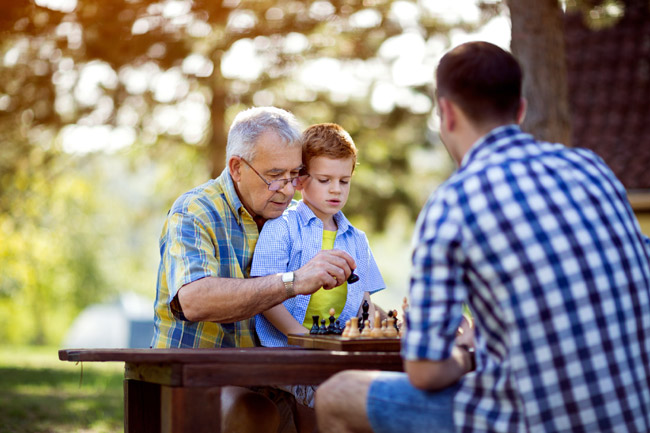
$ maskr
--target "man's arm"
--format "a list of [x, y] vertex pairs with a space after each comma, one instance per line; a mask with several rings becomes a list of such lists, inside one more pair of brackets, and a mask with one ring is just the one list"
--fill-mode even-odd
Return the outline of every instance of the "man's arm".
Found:
[[307, 331], [289, 312], [283, 304], [279, 304], [263, 313], [264, 317], [276, 328], [285, 335], [292, 334], [305, 334]]
[[[276, 274], [263, 277], [243, 279], [230, 278], [208, 277], [197, 280], [182, 287], [178, 291], [177, 298], [184, 315], [189, 321], [210, 321], [226, 323], [247, 319], [276, 305], [287, 299], [287, 293], [280, 275]], [[310, 295], [320, 288], [329, 289], [337, 286], [337, 281], [345, 281], [355, 267], [354, 260], [345, 252], [338, 250], [326, 250], [320, 252], [304, 266], [294, 272], [295, 277], [294, 286], [295, 294]]]
[[458, 346], [454, 346], [450, 357], [441, 361], [421, 360], [404, 362], [405, 370], [412, 385], [417, 388], [424, 390], [439, 390], [447, 387], [458, 381], [462, 376], [472, 370], [473, 364], [472, 355], [469, 351]]

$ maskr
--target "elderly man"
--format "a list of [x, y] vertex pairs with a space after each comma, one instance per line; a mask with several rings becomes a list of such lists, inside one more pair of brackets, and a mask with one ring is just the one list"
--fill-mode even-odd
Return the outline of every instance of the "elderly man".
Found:
[[[454, 48], [441, 59], [437, 72], [437, 99], [441, 123], [440, 136], [460, 168], [433, 194], [420, 215], [415, 236], [407, 331], [402, 348], [406, 373], [345, 372], [331, 378], [316, 392], [316, 411], [320, 431], [430, 432], [650, 432], [650, 275], [648, 239], [643, 236], [626, 197], [626, 191], [601, 159], [590, 151], [537, 141], [517, 127], [526, 107], [521, 97], [521, 69], [512, 55], [489, 43], [473, 42]], [[456, 333], [465, 303], [473, 311], [476, 327], [476, 359], [469, 347], [458, 344]]]
[[[158, 348], [237, 347], [254, 346], [258, 344], [252, 317], [298, 294], [310, 294], [322, 287], [328, 289], [347, 279], [355, 265], [350, 255], [338, 250], [322, 251], [298, 271], [252, 279], [248, 279], [253, 251], [261, 228], [266, 220], [280, 216], [291, 202], [296, 188], [299, 184], [302, 162], [299, 125], [292, 113], [273, 107], [257, 107], [239, 113], [230, 128], [227, 147], [227, 167], [219, 177], [193, 189], [177, 199], [168, 214], [160, 241], [161, 260], [159, 269], [155, 307], [155, 330], [152, 346]], [[292, 396], [276, 389], [265, 388], [253, 390], [231, 386], [222, 391], [222, 431], [295, 431]]]

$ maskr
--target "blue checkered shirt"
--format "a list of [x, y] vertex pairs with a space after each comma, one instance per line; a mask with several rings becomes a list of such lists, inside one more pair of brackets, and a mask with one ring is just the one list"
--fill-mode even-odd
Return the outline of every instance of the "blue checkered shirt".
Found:
[[650, 432], [650, 249], [626, 198], [626, 191], [601, 159], [590, 151], [536, 141], [513, 124], [495, 129], [472, 147], [457, 170], [431, 197], [419, 217], [415, 237], [407, 335], [401, 352], [407, 360], [449, 358], [464, 303], [470, 306], [477, 325], [477, 370], [464, 376], [454, 401], [454, 420], [459, 432]]
[[[254, 254], [251, 270], [251, 276], [261, 276], [297, 270], [314, 257], [322, 248], [323, 223], [304, 202], [300, 201], [297, 206], [288, 208], [281, 217], [266, 222], [261, 232]], [[365, 233], [352, 226], [340, 210], [334, 217], [338, 229], [333, 249], [343, 250], [352, 256], [357, 266], [355, 272], [359, 277], [359, 281], [348, 285], [348, 291], [345, 305], [338, 318], [343, 323], [350, 318], [356, 316], [365, 292], [374, 293], [386, 287], [369, 246]], [[256, 315], [256, 331], [263, 346], [272, 347], [287, 346], [287, 337], [274, 327], [263, 315]], [[310, 299], [310, 295], [299, 295], [282, 303], [299, 323], [303, 323]]]

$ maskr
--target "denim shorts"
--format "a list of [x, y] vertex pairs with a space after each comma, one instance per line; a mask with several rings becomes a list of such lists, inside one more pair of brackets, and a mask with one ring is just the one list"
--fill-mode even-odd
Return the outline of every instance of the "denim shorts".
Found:
[[389, 372], [382, 372], [378, 377], [374, 379], [368, 391], [367, 406], [367, 415], [374, 433], [406, 433], [410, 432], [417, 433], [433, 432], [440, 433], [451, 433], [455, 431], [453, 417], [453, 400], [459, 386], [455, 384], [440, 391], [423, 391], [416, 388], [411, 385], [405, 373]]

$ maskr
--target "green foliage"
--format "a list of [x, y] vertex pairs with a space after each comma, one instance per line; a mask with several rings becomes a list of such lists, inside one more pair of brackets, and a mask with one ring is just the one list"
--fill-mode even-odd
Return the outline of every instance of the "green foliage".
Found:
[[[3, 241], [0, 245], [1, 274], [0, 285], [0, 336], [4, 341], [24, 343], [42, 343], [59, 339], [71, 315], [98, 298], [106, 290], [94, 251], [99, 248], [101, 233], [97, 237], [91, 221], [86, 216], [94, 212], [98, 204], [87, 180], [72, 174], [58, 176], [53, 180], [48, 179], [42, 171], [26, 175], [29, 181], [21, 195], [22, 200], [13, 204], [11, 213], [0, 214]], [[23, 174], [17, 177], [16, 185], [23, 185]]]
[[57, 360], [57, 349], [50, 347], [25, 347], [3, 346], [0, 350], [0, 422], [3, 432], [22, 433], [44, 432], [59, 433], [75, 431], [98, 433], [118, 432], [123, 430], [123, 366], [119, 364], [91, 364], [78, 365]]
[[[277, 105], [292, 111], [305, 123], [338, 122], [348, 129], [360, 149], [359, 164], [346, 214], [368, 233], [381, 232], [398, 222], [409, 229], [428, 194], [450, 171], [449, 159], [426, 124], [432, 104], [427, 88], [431, 78], [389, 86], [398, 54], [384, 48], [397, 37], [413, 37], [423, 48], [443, 43], [450, 28], [419, 1], [363, 0], [304, 1], [236, 0], [225, 1], [77, 0], [74, 10], [54, 10], [36, 5], [32, 0], [0, 2], [0, 320], [0, 339], [26, 343], [59, 343], [72, 318], [88, 304], [108, 299], [120, 291], [133, 291], [153, 297], [156, 276], [158, 235], [167, 209], [178, 195], [222, 172], [227, 129], [236, 112], [252, 105]], [[257, 76], [228, 73], [227, 59], [237, 44], [251, 47], [262, 66]], [[344, 79], [335, 84], [302, 80], [305, 68], [317, 69], [323, 59], [348, 72], [358, 85], [355, 91]], [[378, 109], [373, 101], [377, 94], [393, 102]], [[453, 23], [468, 30], [473, 24]]]

